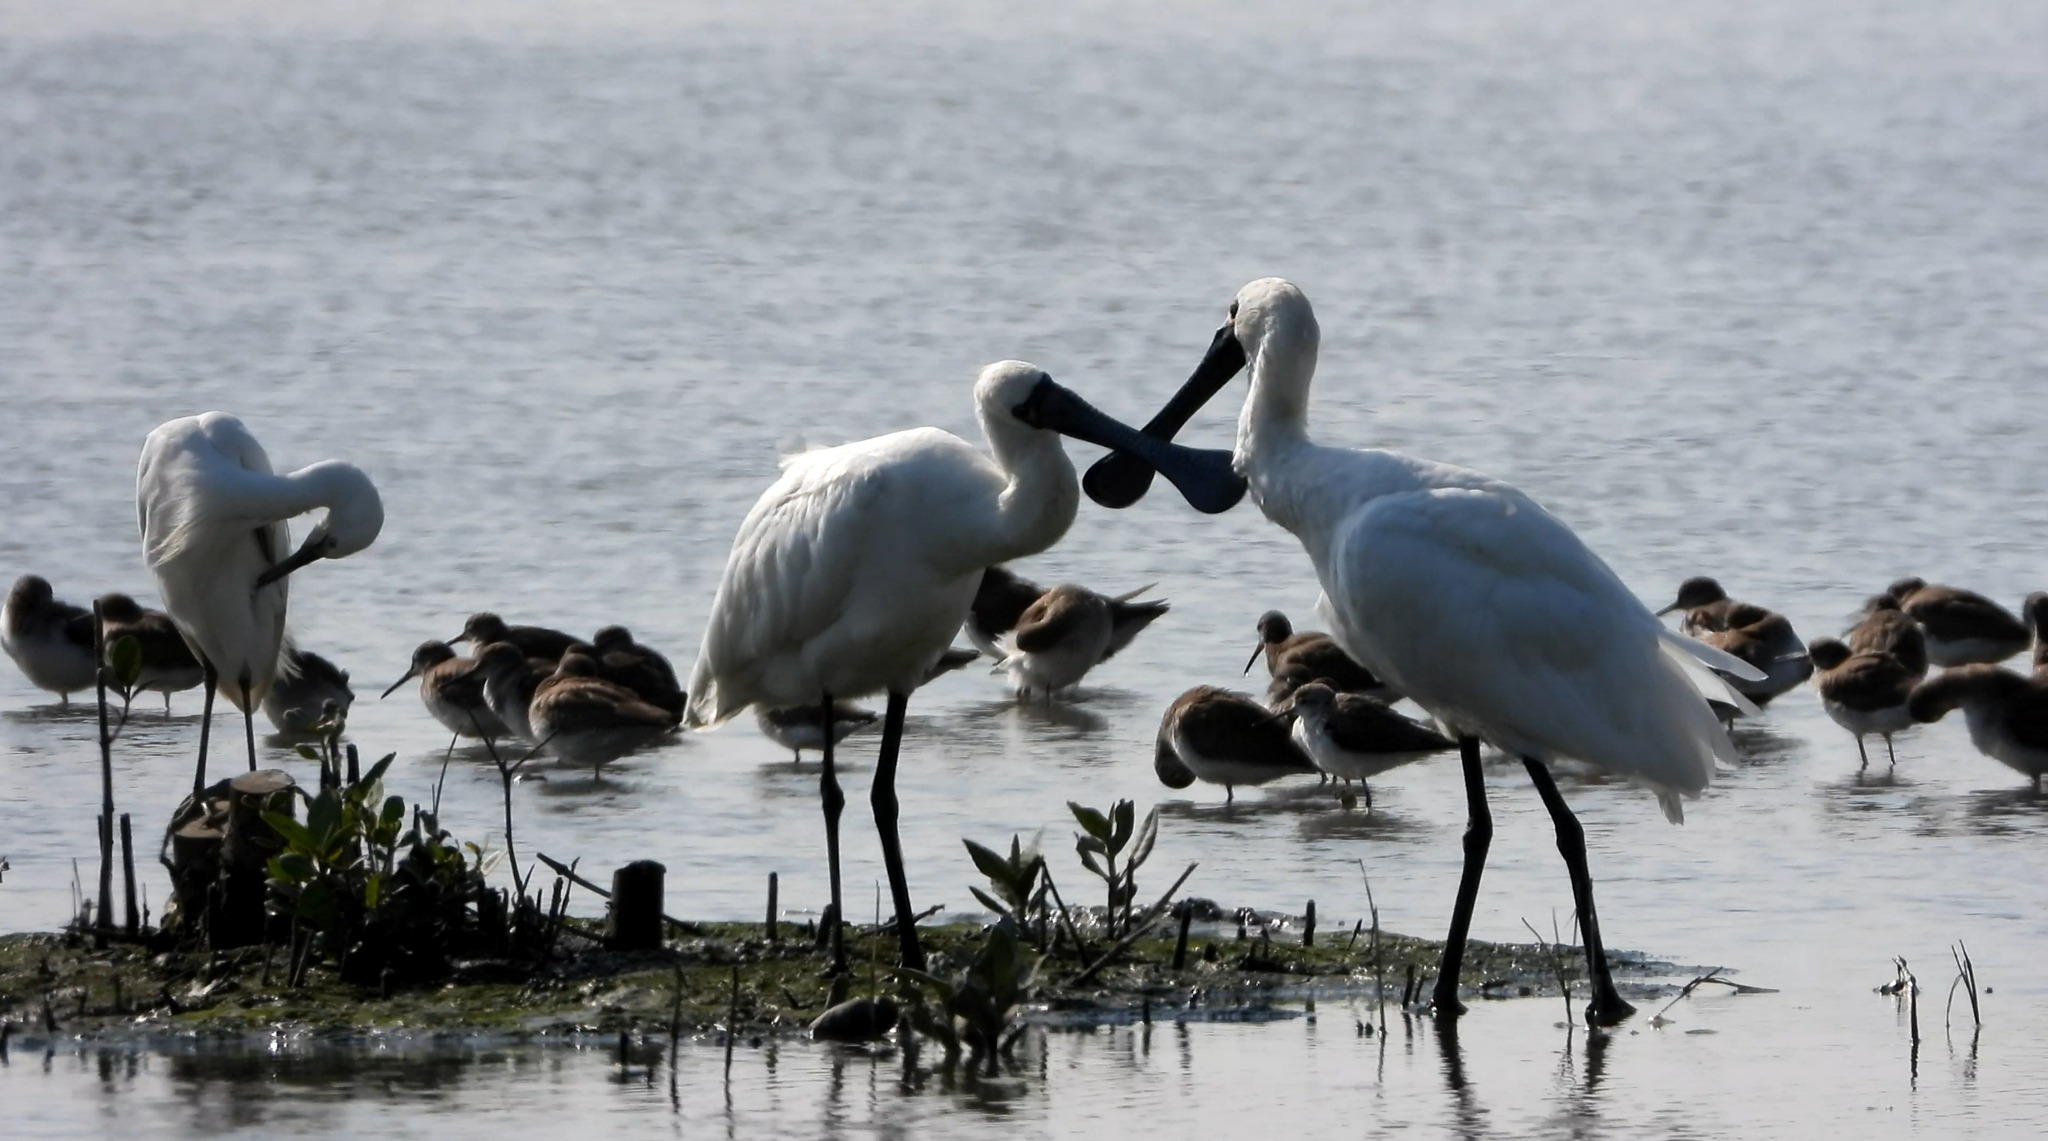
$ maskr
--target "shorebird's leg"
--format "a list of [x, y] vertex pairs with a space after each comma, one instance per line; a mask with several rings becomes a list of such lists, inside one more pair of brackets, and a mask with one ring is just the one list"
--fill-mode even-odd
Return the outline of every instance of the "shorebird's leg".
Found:
[[256, 772], [257, 762], [253, 728], [253, 699], [251, 691], [251, 675], [246, 666], [239, 676], [238, 681], [243, 695], [245, 727], [245, 736], [248, 754], [249, 771]]
[[1887, 747], [1888, 759], [1888, 763], [1890, 767], [1895, 767], [1896, 761], [1896, 757], [1893, 750], [1892, 737], [1890, 733], [1885, 733], [1883, 736]]
[[1586, 1012], [1587, 1022], [1600, 1026], [1614, 1026], [1634, 1013], [1634, 1007], [1620, 997], [1614, 986], [1599, 929], [1584, 841], [1584, 830], [1560, 794], [1547, 768], [1534, 758], [1524, 757], [1525, 766], [1554, 822], [1558, 847], [1569, 869], [1579, 922], [1588, 960], [1592, 997]]
[[1372, 795], [1369, 782], [1361, 777], [1359, 783], [1366, 808], [1370, 811], [1373, 805]]
[[[835, 752], [831, 734], [827, 731], [821, 751], [822, 757], [820, 788], [828, 851], [828, 869], [830, 888], [829, 929], [828, 933], [831, 962], [830, 973], [835, 977], [843, 975], [847, 968], [843, 936], [843, 914], [839, 838], [839, 821], [846, 801], [835, 774]], [[828, 727], [831, 720], [832, 696], [827, 692], [822, 695], [822, 707]]]
[[1863, 741], [1863, 735], [1857, 734], [1855, 738], [1858, 746], [1860, 760], [1859, 773], [1867, 770], [1868, 762], [1868, 756]]
[[882, 847], [896, 918], [901, 966], [922, 971], [926, 964], [916, 930], [898, 831], [899, 807], [894, 787], [897, 763], [909, 695], [891, 690], [888, 697], [877, 769], [871, 786], [871, 802]]
[[1462, 766], [1468, 805], [1468, 824], [1463, 837], [1464, 865], [1455, 901], [1451, 926], [1446, 938], [1439, 974], [1429, 1008], [1439, 1019], [1459, 1016], [1467, 1009], [1458, 997], [1459, 977], [1472, 913], [1493, 831], [1490, 811], [1487, 805], [1478, 739], [1467, 736], [1459, 739]]
[[[202, 797], [206, 784], [205, 780], [207, 756], [209, 751], [211, 717], [218, 676], [213, 666], [202, 657], [202, 682], [204, 691], [200, 740], [193, 792], [195, 801]], [[166, 712], [168, 715], [168, 691], [165, 691]]]

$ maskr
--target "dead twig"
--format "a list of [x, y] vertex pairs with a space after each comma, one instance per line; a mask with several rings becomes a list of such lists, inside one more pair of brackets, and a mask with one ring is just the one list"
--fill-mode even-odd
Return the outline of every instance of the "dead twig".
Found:
[[1974, 1025], [1981, 1028], [1981, 1015], [1978, 996], [1978, 990], [1973, 964], [1965, 947], [1960, 940], [1951, 950], [1952, 958], [1956, 965], [1958, 973], [1950, 988], [1944, 1010], [1944, 1028], [1947, 1029], [1956, 989], [1960, 986], [1965, 988], [1970, 1004]]

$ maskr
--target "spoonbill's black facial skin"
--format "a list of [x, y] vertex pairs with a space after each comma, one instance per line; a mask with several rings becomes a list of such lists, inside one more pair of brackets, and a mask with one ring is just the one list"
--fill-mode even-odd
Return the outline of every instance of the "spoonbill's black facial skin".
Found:
[[[1217, 330], [1201, 363], [1165, 407], [1143, 427], [1143, 435], [1168, 443], [1192, 416], [1246, 366], [1247, 357], [1234, 329], [1237, 305], [1233, 302], [1230, 319]], [[1149, 489], [1155, 468], [1134, 452], [1120, 449], [1091, 466], [1083, 480], [1084, 491], [1095, 503], [1118, 510], [1136, 503]]]
[[[1144, 434], [1104, 414], [1067, 389], [1046, 377], [1034, 386], [1027, 398], [1011, 410], [1022, 423], [1133, 455], [1148, 482], [1153, 471], [1167, 476], [1191, 506], [1206, 514], [1221, 513], [1236, 505], [1247, 492], [1247, 484], [1232, 468], [1232, 453], [1226, 450], [1192, 449], [1167, 442], [1163, 436]], [[1180, 417], [1182, 421], [1201, 405], [1197, 400]], [[1176, 410], [1183, 401], [1177, 396], [1168, 411]], [[1168, 415], [1164, 411], [1154, 424]]]

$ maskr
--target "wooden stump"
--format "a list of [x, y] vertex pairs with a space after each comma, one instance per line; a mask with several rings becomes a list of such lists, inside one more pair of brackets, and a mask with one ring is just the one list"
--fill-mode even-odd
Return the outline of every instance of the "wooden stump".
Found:
[[265, 941], [268, 862], [282, 846], [282, 841], [262, 816], [266, 811], [295, 816], [295, 782], [288, 772], [268, 768], [245, 773], [228, 780], [224, 840], [221, 852], [219, 904], [208, 925], [214, 949], [222, 949], [252, 945]]
[[606, 932], [608, 946], [614, 950], [638, 950], [657, 949], [662, 946], [665, 866], [653, 860], [640, 860], [621, 867], [614, 874]]

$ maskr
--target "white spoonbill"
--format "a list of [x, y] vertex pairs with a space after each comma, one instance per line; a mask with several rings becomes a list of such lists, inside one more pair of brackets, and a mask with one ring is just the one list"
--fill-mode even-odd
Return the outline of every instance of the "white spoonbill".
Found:
[[1593, 979], [1590, 1020], [1610, 1025], [1632, 1012], [1613, 985], [1601, 942], [1581, 827], [1556, 788], [1547, 765], [1567, 756], [1650, 786], [1674, 822], [1681, 818], [1679, 796], [1702, 792], [1718, 762], [1736, 759], [1731, 742], [1701, 692], [1705, 686], [1754, 711], [1699, 664], [1749, 679], [1760, 675], [1745, 663], [1667, 630], [1566, 525], [1520, 491], [1480, 473], [1383, 451], [1319, 447], [1306, 434], [1308, 396], [1319, 344], [1319, 328], [1306, 297], [1289, 282], [1268, 277], [1243, 287], [1199, 368], [1142, 436], [1118, 424], [1074, 418], [1075, 434], [1136, 453], [1105, 458], [1085, 484], [1097, 502], [1118, 507], [1141, 497], [1153, 467], [1175, 479], [1200, 464], [1162, 444], [1199, 406], [1249, 363], [1251, 388], [1239, 422], [1234, 463], [1265, 515], [1298, 537], [1316, 568], [1336, 642], [1364, 667], [1427, 710], [1460, 741], [1470, 818], [1464, 842], [1465, 864], [1433, 1002], [1440, 1016], [1456, 1015], [1462, 954], [1491, 832], [1478, 747], [1482, 738], [1521, 759], [1553, 819], [1568, 867]]
[[[137, 507], [146, 561], [156, 580], [167, 613], [202, 664], [205, 695], [195, 793], [203, 788], [213, 698], [217, 689], [243, 712], [251, 770], [255, 768], [253, 713], [274, 678], [283, 637], [287, 594], [285, 576], [317, 559], [346, 557], [371, 545], [382, 527], [383, 508], [375, 487], [360, 469], [340, 461], [325, 460], [282, 476], [275, 474], [263, 449], [238, 418], [218, 411], [166, 421], [148, 435], [137, 471]], [[326, 512], [297, 551], [288, 554], [288, 519], [322, 508]]]
[[[890, 885], [902, 961], [923, 967], [898, 837], [894, 781], [908, 695], [926, 681], [967, 616], [986, 567], [1044, 551], [1066, 533], [1079, 505], [1079, 482], [1056, 433], [1034, 430], [1037, 412], [1048, 403], [1079, 402], [1034, 365], [1006, 360], [982, 369], [973, 393], [991, 455], [938, 428], [919, 428], [793, 456], [740, 525], [709, 616], [688, 690], [687, 724], [714, 725], [758, 704], [775, 710], [805, 703], [829, 710], [838, 699], [887, 692], [883, 731], [871, 799]], [[844, 801], [835, 776], [831, 734], [823, 737], [821, 788], [827, 839], [835, 971], [844, 969], [837, 823]]]

